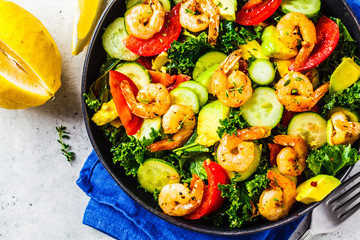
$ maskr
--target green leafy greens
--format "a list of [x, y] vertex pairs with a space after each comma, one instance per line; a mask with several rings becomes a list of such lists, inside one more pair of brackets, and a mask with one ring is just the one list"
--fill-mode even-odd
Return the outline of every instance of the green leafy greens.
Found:
[[213, 49], [212, 45], [208, 43], [208, 38], [207, 33], [203, 32], [196, 37], [194, 36], [190, 36], [183, 42], [174, 41], [171, 45], [171, 48], [167, 51], [168, 57], [171, 61], [167, 68], [171, 69], [177, 69], [179, 73], [190, 75], [195, 64], [197, 60], [202, 54], [211, 49]]
[[358, 151], [350, 145], [344, 146], [346, 145], [337, 145], [331, 146], [327, 145], [323, 145], [322, 147], [316, 150], [311, 151], [307, 159], [308, 167], [312, 172], [313, 175], [324, 174], [331, 175], [335, 175], [342, 169], [347, 166], [353, 165], [360, 160], [360, 155], [358, 155]]
[[225, 120], [220, 120], [220, 125], [222, 125], [218, 128], [217, 132], [220, 138], [222, 138], [222, 137], [225, 133], [229, 135], [236, 134], [238, 128], [239, 129], [245, 128], [250, 126], [244, 119], [242, 115], [241, 110], [232, 108], [229, 114], [229, 117], [224, 119]]

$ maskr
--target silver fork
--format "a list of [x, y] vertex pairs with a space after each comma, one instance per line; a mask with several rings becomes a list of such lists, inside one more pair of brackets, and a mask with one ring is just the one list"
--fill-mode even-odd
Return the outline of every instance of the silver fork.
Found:
[[[299, 240], [307, 240], [313, 237], [318, 234], [324, 233], [328, 233], [334, 231], [341, 223], [347, 219], [358, 210], [360, 209], [360, 202], [353, 206], [356, 201], [360, 196], [360, 191], [354, 195], [352, 194], [356, 192], [360, 189], [360, 182], [354, 182], [360, 178], [360, 171], [358, 173], [354, 175], [341, 184], [338, 188], [333, 191], [331, 195], [324, 202], [314, 209], [312, 213], [311, 220], [310, 228], [301, 236]], [[351, 188], [344, 190], [347, 186], [353, 185]]]

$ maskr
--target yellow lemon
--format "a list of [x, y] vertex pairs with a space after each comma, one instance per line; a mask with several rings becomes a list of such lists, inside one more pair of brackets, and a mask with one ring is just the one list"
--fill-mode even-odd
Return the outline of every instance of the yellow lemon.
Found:
[[89, 42], [91, 36], [94, 30], [101, 13], [103, 2], [103, 0], [78, 0], [76, 7], [75, 17], [74, 22], [72, 40], [72, 54], [77, 55], [82, 52], [84, 48]]
[[27, 11], [14, 3], [4, 0], [0, 0], [0, 107], [8, 109], [21, 109], [31, 107], [35, 107], [45, 103], [48, 99], [52, 98], [61, 85], [61, 55], [53, 39], [47, 30], [40, 21]]

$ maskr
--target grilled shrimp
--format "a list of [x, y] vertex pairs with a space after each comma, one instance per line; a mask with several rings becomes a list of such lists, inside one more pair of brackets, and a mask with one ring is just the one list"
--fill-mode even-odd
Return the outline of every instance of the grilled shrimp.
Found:
[[344, 112], [340, 111], [335, 113], [331, 116], [331, 121], [333, 125], [334, 129], [333, 133], [331, 135], [331, 139], [332, 143], [336, 145], [341, 144], [353, 144], [360, 136], [360, 123], [358, 122], [349, 122]]
[[[121, 89], [124, 97], [132, 113], [140, 117], [145, 118], [153, 118], [158, 116], [162, 116], [168, 109], [170, 105], [170, 95], [168, 91], [164, 85], [160, 84], [149, 84], [144, 87], [139, 91], [137, 96], [135, 97], [133, 92], [128, 81], [124, 80], [121, 84]], [[142, 99], [147, 101], [148, 103], [139, 102], [135, 99]]]
[[220, 102], [229, 107], [239, 107], [245, 103], [251, 96], [253, 91], [250, 80], [246, 74], [239, 70], [234, 68], [240, 59], [242, 54], [242, 50], [238, 49], [231, 53], [221, 64], [215, 71], [212, 76], [211, 85], [214, 95], [216, 95]]
[[325, 94], [329, 88], [329, 82], [325, 83], [318, 88], [314, 92], [313, 86], [309, 79], [304, 75], [297, 72], [293, 72], [286, 75], [281, 79], [279, 81], [275, 86], [278, 99], [285, 107], [289, 111], [298, 112], [309, 111]]
[[179, 147], [186, 143], [192, 134], [196, 123], [194, 112], [188, 107], [181, 105], [175, 104], [177, 105], [171, 105], [167, 112], [164, 115], [162, 119], [162, 126], [164, 130], [164, 133], [169, 134], [174, 134], [171, 139], [161, 140], [163, 141], [156, 142], [148, 146], [148, 149], [153, 152], [174, 149]]
[[129, 13], [126, 14], [125, 18], [125, 22], [127, 27], [127, 31], [132, 35], [138, 38], [147, 39], [151, 38], [155, 34], [160, 31], [164, 24], [165, 17], [165, 13], [159, 0], [148, 0], [141, 4], [137, 5], [130, 9]]
[[250, 127], [242, 130], [238, 130], [236, 135], [230, 135], [226, 134], [221, 140], [217, 150], [217, 155], [219, 164], [225, 169], [229, 171], [242, 172], [246, 171], [251, 164], [255, 158], [255, 144], [251, 140], [261, 139], [269, 136], [271, 132], [271, 128], [267, 127]]
[[159, 205], [165, 214], [173, 216], [184, 216], [196, 210], [200, 205], [202, 200], [205, 187], [204, 183], [197, 175], [193, 175], [193, 179], [191, 182], [190, 189], [183, 184], [179, 183], [174, 183], [166, 185], [161, 189], [159, 196]]
[[208, 42], [213, 45], [217, 44], [216, 43], [219, 32], [220, 17], [220, 13], [218, 7], [214, 4], [212, 0], [187, 0], [182, 2], [180, 10], [180, 23], [182, 27], [187, 29], [193, 32], [199, 32], [204, 30], [208, 27]]
[[[302, 46], [295, 59], [294, 65], [295, 69], [302, 67], [310, 55], [315, 45], [317, 40], [316, 33], [316, 29], [314, 23], [310, 20], [302, 13], [290, 12], [281, 18], [276, 27], [280, 37], [281, 41], [290, 48], [296, 50], [297, 45], [301, 41]], [[301, 37], [299, 36], [298, 31], [300, 31]]]
[[305, 141], [301, 137], [286, 135], [279, 135], [274, 137], [274, 143], [285, 146], [278, 154], [276, 159], [278, 168], [281, 173], [287, 175], [294, 176], [299, 176], [306, 167], [306, 161], [308, 153], [308, 147]]
[[271, 182], [268, 189], [264, 190], [259, 199], [258, 208], [261, 215], [270, 221], [276, 221], [286, 216], [289, 212], [295, 201], [296, 193], [296, 187], [295, 183], [286, 177], [273, 171], [269, 171], [267, 174], [267, 178], [271, 180]]

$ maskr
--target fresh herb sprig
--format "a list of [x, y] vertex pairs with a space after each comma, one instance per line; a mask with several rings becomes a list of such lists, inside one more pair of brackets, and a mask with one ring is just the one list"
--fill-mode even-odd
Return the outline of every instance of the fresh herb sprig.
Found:
[[75, 153], [70, 151], [70, 146], [62, 141], [64, 141], [64, 139], [70, 139], [69, 134], [66, 130], [66, 127], [64, 126], [59, 126], [61, 127], [56, 127], [56, 129], [59, 135], [59, 139], [57, 140], [61, 145], [62, 148], [61, 149], [62, 154], [68, 159], [66, 160], [70, 162], [73, 161], [75, 158]]

